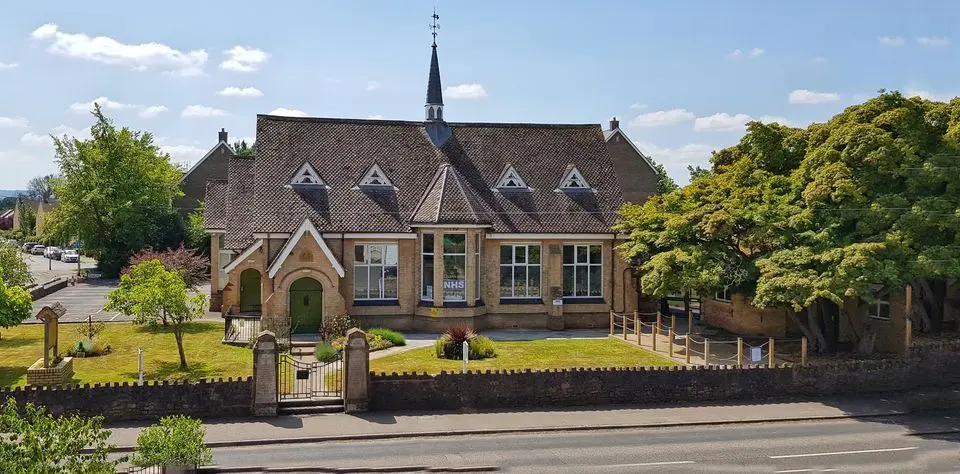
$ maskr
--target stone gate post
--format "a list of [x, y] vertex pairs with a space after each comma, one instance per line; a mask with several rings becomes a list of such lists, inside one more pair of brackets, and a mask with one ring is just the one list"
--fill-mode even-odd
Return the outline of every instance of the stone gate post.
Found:
[[369, 348], [365, 333], [357, 328], [352, 328], [347, 332], [344, 350], [344, 382], [343, 389], [344, 407], [346, 413], [367, 411], [369, 383]]
[[252, 412], [254, 416], [278, 416], [278, 347], [274, 333], [269, 331], [261, 331], [257, 337], [253, 352], [253, 373], [254, 391]]

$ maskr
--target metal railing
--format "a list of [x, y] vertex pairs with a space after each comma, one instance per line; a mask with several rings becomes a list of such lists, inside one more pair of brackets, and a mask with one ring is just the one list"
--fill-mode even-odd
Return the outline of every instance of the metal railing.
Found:
[[289, 354], [282, 354], [279, 363], [279, 400], [287, 400], [306, 399], [322, 397], [337, 397], [342, 395], [343, 375], [343, 352], [339, 351], [335, 360], [327, 362], [318, 361], [314, 362], [304, 362]]
[[280, 316], [268, 316], [241, 314], [223, 314], [224, 322], [225, 320], [223, 343], [234, 345], [249, 346], [255, 343], [256, 339], [260, 332], [265, 330], [273, 332], [277, 340], [279, 346], [283, 349], [289, 348], [292, 330], [290, 317]]

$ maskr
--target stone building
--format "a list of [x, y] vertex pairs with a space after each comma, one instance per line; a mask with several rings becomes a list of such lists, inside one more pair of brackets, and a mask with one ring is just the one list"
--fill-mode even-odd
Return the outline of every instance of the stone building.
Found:
[[218, 143], [212, 148], [181, 177], [180, 186], [184, 195], [174, 201], [174, 206], [181, 214], [185, 215], [197, 209], [200, 202], [204, 200], [208, 180], [227, 179], [230, 158], [236, 154], [230, 146], [228, 140], [228, 132], [222, 128], [218, 133]]
[[582, 328], [607, 326], [610, 311], [632, 311], [638, 302], [634, 272], [614, 248], [624, 236], [611, 231], [625, 197], [618, 174], [636, 175], [640, 187], [630, 188], [638, 200], [652, 193], [649, 162], [630, 144], [636, 163], [620, 171], [625, 136], [615, 123], [607, 135], [598, 124], [463, 123], [446, 121], [436, 43], [433, 43], [423, 121], [368, 120], [257, 115], [255, 157], [230, 156], [227, 178], [206, 181], [206, 227], [211, 236], [213, 301], [227, 312], [291, 317], [298, 332], [314, 332], [324, 318], [346, 313], [366, 326], [439, 330], [456, 323], [482, 328]]
[[42, 235], [43, 231], [48, 215], [51, 211], [60, 205], [56, 202], [51, 200], [35, 199], [27, 199], [22, 197], [17, 199], [12, 217], [12, 230], [23, 230], [24, 225], [23, 218], [23, 214], [24, 210], [29, 209], [33, 211], [35, 218], [34, 235]]

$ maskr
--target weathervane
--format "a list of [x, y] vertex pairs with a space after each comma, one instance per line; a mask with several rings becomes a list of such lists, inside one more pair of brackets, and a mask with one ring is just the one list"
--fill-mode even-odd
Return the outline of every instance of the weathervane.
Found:
[[433, 37], [433, 46], [436, 46], [436, 42], [437, 30], [441, 27], [436, 21], [440, 18], [437, 14], [435, 8], [431, 17], [433, 21], [429, 26], [431, 33]]

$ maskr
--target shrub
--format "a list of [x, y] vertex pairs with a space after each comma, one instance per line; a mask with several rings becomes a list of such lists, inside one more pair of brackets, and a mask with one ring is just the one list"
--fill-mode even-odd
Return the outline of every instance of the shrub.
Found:
[[95, 347], [93, 341], [86, 339], [77, 340], [68, 351], [68, 355], [72, 357], [85, 357], [89, 355], [93, 355]]
[[400, 333], [389, 329], [383, 328], [373, 328], [366, 332], [372, 334], [379, 336], [388, 341], [394, 346], [405, 346], [406, 342], [405, 337]]
[[[368, 342], [369, 351], [372, 352], [389, 348], [395, 346], [392, 342], [378, 335], [370, 333], [366, 333], [366, 338]], [[343, 350], [346, 343], [346, 336], [335, 339], [331, 345], [338, 350]]]
[[477, 335], [478, 336], [469, 341], [469, 358], [472, 360], [478, 360], [495, 357], [496, 353], [493, 341], [486, 337]]
[[158, 425], [151, 426], [143, 430], [138, 437], [136, 451], [131, 461], [136, 466], [179, 465], [200, 465], [209, 464], [212, 460], [212, 452], [204, 443], [205, 430], [200, 420], [180, 415], [162, 417]]
[[470, 327], [459, 325], [447, 327], [447, 330], [440, 337], [435, 344], [435, 351], [438, 358], [443, 358], [457, 360], [462, 359], [463, 355], [463, 351], [462, 346], [464, 342], [468, 342], [477, 337], [476, 332]]
[[321, 362], [330, 362], [335, 361], [338, 357], [339, 350], [329, 343], [321, 341], [316, 345], [315, 352], [316, 359]]
[[358, 326], [347, 314], [339, 314], [323, 322], [319, 332], [321, 340], [333, 342], [332, 341], [340, 337], [344, 337], [349, 329]]

